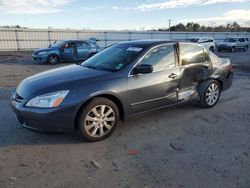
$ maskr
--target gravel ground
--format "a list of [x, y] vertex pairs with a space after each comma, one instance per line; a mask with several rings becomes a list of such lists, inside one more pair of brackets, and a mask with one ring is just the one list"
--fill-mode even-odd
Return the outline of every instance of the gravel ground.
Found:
[[157, 111], [131, 119], [127, 122], [120, 125], [111, 137], [101, 142], [91, 143], [80, 141], [76, 135], [56, 134], [46, 134], [33, 132], [19, 126], [11, 110], [8, 98], [12, 87], [16, 87], [20, 80], [35, 73], [56, 67], [33, 62], [30, 57], [31, 53], [0, 53], [0, 188], [11, 187], [130, 187], [148, 187], [185, 187], [220, 188], [225, 187], [250, 188], [250, 182], [250, 74], [250, 52], [219, 53], [218, 56], [230, 58], [234, 66], [235, 78], [231, 89], [222, 94], [220, 101], [213, 109], [201, 109], [192, 103]]

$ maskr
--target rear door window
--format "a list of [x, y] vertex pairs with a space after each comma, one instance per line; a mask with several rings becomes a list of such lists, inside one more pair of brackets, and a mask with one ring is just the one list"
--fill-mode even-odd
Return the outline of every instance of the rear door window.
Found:
[[194, 44], [188, 44], [182, 43], [184, 44], [180, 44], [180, 51], [181, 61], [182, 65], [185, 65], [199, 63], [204, 63], [210, 61], [209, 55], [206, 52], [202, 46]]

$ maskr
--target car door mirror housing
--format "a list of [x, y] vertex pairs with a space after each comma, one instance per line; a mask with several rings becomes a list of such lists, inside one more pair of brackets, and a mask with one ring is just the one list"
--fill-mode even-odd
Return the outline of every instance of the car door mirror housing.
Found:
[[138, 66], [134, 68], [133, 73], [134, 75], [139, 74], [143, 74], [152, 73], [153, 71], [153, 66], [148, 64], [140, 64], [142, 65], [138, 65]]

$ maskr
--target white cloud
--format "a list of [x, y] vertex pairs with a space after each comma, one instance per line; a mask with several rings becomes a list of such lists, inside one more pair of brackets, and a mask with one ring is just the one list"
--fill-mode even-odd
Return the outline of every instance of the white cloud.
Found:
[[114, 6], [110, 8], [113, 10], [118, 10], [120, 8], [116, 6]]
[[200, 6], [213, 4], [220, 3], [237, 3], [250, 2], [250, 0], [212, 0], [168, 0], [170, 1], [166, 1], [159, 3], [153, 3], [143, 4], [136, 7], [134, 9], [142, 11], [150, 11], [166, 9], [177, 8], [193, 6]]
[[158, 10], [174, 8], [183, 7], [194, 5], [198, 5], [200, 2], [200, 0], [169, 0], [171, 1], [167, 1], [160, 3], [155, 3], [143, 4], [136, 7], [135, 9], [142, 11], [149, 11]]
[[71, 0], [0, 0], [0, 11], [1, 11], [7, 14], [40, 14], [51, 13], [60, 12], [61, 10], [60, 8], [64, 5], [68, 4], [73, 1]]
[[114, 10], [112, 11], [121, 10], [134, 10], [134, 9], [133, 7], [129, 7], [113, 6], [99, 6], [91, 7], [83, 6], [82, 9], [86, 11], [90, 11], [103, 10]]
[[231, 22], [236, 21], [241, 24], [244, 25], [249, 25], [246, 23], [250, 23], [250, 10], [248, 9], [239, 9], [235, 10], [232, 10], [228, 11], [220, 16], [210, 17], [200, 18], [186, 19], [178, 20], [181, 22], [207, 22], [216, 23], [216, 25], [223, 23], [225, 23], [225, 21]]
[[104, 9], [107, 7], [103, 6], [89, 7], [83, 6], [82, 9], [86, 11], [100, 10]]
[[231, 1], [227, 0], [211, 0], [204, 2], [203, 5], [206, 5], [218, 3], [225, 3], [223, 2], [232, 3], [239, 3], [250, 2], [249, 0], [229, 0]]

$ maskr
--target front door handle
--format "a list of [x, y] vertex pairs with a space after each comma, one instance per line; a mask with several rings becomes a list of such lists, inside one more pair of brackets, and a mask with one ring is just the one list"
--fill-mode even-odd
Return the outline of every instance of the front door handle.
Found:
[[178, 76], [174, 73], [171, 73], [168, 77], [172, 79], [176, 78]]

